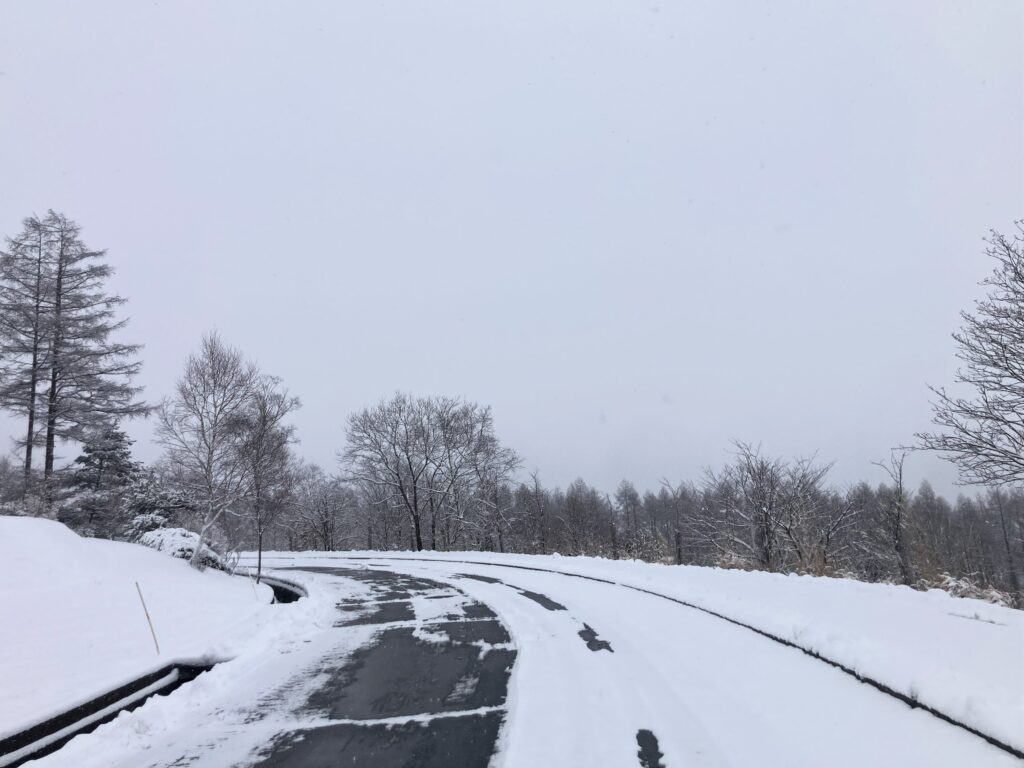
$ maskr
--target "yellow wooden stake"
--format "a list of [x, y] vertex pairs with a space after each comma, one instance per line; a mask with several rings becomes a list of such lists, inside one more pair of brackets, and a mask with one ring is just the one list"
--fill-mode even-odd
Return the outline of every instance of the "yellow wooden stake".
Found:
[[157, 654], [160, 655], [160, 650], [152, 621], [147, 608], [140, 588], [138, 582], [135, 583], [140, 599], [151, 633], [153, 639]]

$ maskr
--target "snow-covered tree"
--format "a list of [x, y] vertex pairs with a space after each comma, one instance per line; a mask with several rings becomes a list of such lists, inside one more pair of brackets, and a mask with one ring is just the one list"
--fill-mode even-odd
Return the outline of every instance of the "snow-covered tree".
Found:
[[[367, 518], [359, 516], [359, 505], [355, 491], [336, 476], [329, 476], [316, 464], [301, 464], [293, 468], [295, 485], [286, 520], [280, 521], [297, 548], [307, 548], [327, 551], [357, 546], [365, 542]], [[370, 547], [374, 546], [372, 536]]]
[[500, 488], [518, 465], [518, 457], [497, 440], [490, 408], [453, 398], [415, 398], [401, 393], [375, 407], [350, 415], [347, 426], [348, 444], [342, 456], [350, 480], [361, 489], [371, 504], [381, 509], [402, 509], [411, 525], [411, 545], [416, 549], [450, 547], [469, 531], [479, 540], [488, 537], [497, 542], [506, 524], [501, 518], [513, 503], [509, 494], [502, 495]]
[[37, 216], [23, 220], [23, 231], [16, 236], [7, 239], [7, 250], [0, 255], [0, 406], [25, 419], [25, 436], [21, 443], [24, 450], [24, 479], [23, 490], [27, 491], [31, 477], [33, 453], [40, 437], [37, 421], [38, 399], [44, 383], [49, 322], [45, 309], [52, 283], [52, 266], [51, 262], [52, 238], [49, 230]]
[[62, 472], [61, 508], [58, 519], [83, 533], [90, 535], [110, 537], [125, 523], [120, 517], [121, 497], [141, 470], [139, 464], [132, 459], [131, 448], [133, 442], [117, 425], [97, 429], [84, 437], [82, 452], [68, 469]]
[[[26, 481], [31, 475], [33, 449], [40, 440], [44, 448], [43, 480], [49, 481], [54, 474], [57, 440], [83, 440], [88, 433], [109, 425], [120, 418], [146, 414], [147, 406], [136, 399], [140, 389], [131, 384], [141, 365], [137, 358], [140, 346], [118, 342], [115, 337], [127, 322], [115, 316], [124, 299], [105, 290], [112, 268], [104, 262], [104, 251], [90, 250], [81, 239], [80, 228], [64, 215], [50, 210], [44, 218], [26, 218], [21, 235], [10, 239], [0, 267], [0, 351], [4, 352], [0, 366], [0, 405], [27, 419], [24, 444]], [[52, 483], [46, 482], [46, 499], [51, 499]]]
[[284, 505], [292, 483], [292, 459], [289, 446], [295, 442], [294, 427], [283, 422], [288, 415], [300, 406], [298, 398], [290, 396], [277, 377], [263, 375], [254, 380], [246, 406], [242, 410], [235, 425], [239, 433], [235, 444], [247, 477], [247, 491], [244, 505], [245, 515], [252, 523], [257, 552], [257, 583], [261, 577], [264, 534]]
[[121, 494], [118, 518], [124, 523], [119, 533], [120, 537], [130, 541], [137, 541], [144, 533], [164, 527], [181, 527], [191, 518], [195, 511], [195, 503], [184, 492], [168, 485], [157, 472], [151, 469], [137, 472]]
[[941, 388], [935, 389], [934, 422], [938, 431], [919, 435], [923, 447], [946, 455], [955, 463], [964, 482], [983, 485], [1024, 485], [1024, 223], [1017, 222], [1017, 233], [1009, 236], [994, 231], [988, 240], [987, 254], [996, 261], [993, 274], [981, 283], [989, 290], [987, 296], [976, 304], [974, 313], [962, 312], [963, 328], [953, 336], [958, 346], [957, 355], [964, 365], [957, 373], [956, 382], [970, 392], [960, 397]]
[[88, 249], [81, 239], [79, 226], [61, 214], [50, 211], [43, 221], [53, 244], [50, 252], [51, 286], [43, 306], [47, 317], [47, 380], [44, 395], [45, 444], [44, 479], [53, 475], [56, 439], [81, 439], [91, 430], [105, 427], [117, 419], [146, 414], [149, 408], [135, 398], [141, 390], [131, 382], [142, 365], [136, 358], [141, 346], [115, 341], [114, 336], [128, 321], [116, 319], [116, 311], [126, 300], [106, 291], [105, 284], [113, 269], [104, 262], [105, 252]]
[[199, 351], [190, 356], [172, 397], [162, 403], [158, 410], [157, 438], [166, 450], [166, 460], [179, 488], [194, 500], [200, 515], [199, 538], [194, 565], [201, 566], [202, 547], [222, 516], [247, 495], [249, 477], [247, 461], [240, 449], [242, 434], [241, 429], [260, 375], [255, 364], [246, 361], [238, 350], [224, 343], [215, 332], [203, 337]]

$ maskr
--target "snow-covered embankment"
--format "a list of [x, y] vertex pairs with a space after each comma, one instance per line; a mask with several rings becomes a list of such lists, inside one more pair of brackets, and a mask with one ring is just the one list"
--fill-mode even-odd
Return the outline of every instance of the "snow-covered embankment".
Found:
[[[214, 570], [196, 571], [185, 562], [139, 545], [79, 537], [61, 524], [43, 519], [0, 516], [0, 557], [5, 577], [0, 583], [0, 682], [0, 739], [172, 663], [222, 660], [236, 655], [271, 614], [272, 590]], [[160, 645], [158, 654], [139, 597], [141, 589]]]

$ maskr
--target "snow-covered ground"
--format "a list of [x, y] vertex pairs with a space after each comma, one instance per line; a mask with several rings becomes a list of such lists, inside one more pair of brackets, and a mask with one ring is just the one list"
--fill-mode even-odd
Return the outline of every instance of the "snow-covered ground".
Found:
[[[79, 537], [60, 523], [36, 518], [0, 516], [0, 562], [4, 570], [0, 592], [0, 739], [171, 663], [226, 658], [237, 655], [257, 628], [270, 619], [272, 594], [268, 587], [212, 570], [199, 573], [183, 561], [139, 545]], [[161, 648], [158, 655], [138, 592], [142, 591]]]
[[[309, 589], [309, 599], [267, 610], [244, 580], [216, 577], [248, 589], [252, 614], [225, 630], [221, 649], [237, 657], [165, 697], [157, 697], [39, 762], [40, 768], [133, 768], [179, 764], [213, 768], [252, 765], [283, 732], [332, 726], [321, 715], [302, 715], [304, 703], [331, 670], [336, 670], [388, 626], [338, 626], [336, 602], [366, 598], [363, 582], [344, 577], [347, 569], [389, 569], [453, 586], [472, 599], [489, 604], [508, 629], [518, 653], [510, 684], [509, 711], [492, 768], [533, 768], [539, 765], [637, 766], [637, 733], [651, 731], [668, 766], [909, 766], [1009, 766], [1021, 763], [974, 735], [888, 696], [819, 660], [700, 611], [622, 586], [638, 587], [699, 605], [785, 638], [872, 677], [999, 740], [1024, 750], [1024, 613], [934, 592], [838, 580], [580, 558], [457, 553], [365, 553], [269, 553], [264, 564], [281, 568], [329, 567], [334, 574], [281, 571]], [[144, 619], [125, 609], [118, 622], [89, 629], [98, 642], [150, 640]], [[429, 635], [442, 603], [429, 593], [411, 601], [418, 633]], [[73, 645], [67, 624], [56, 620], [33, 636], [57, 646]], [[64, 567], [47, 572], [25, 564], [24, 554], [16, 572], [36, 570], [32, 583], [70, 584]], [[83, 540], [39, 543], [60, 562], [71, 563]], [[42, 655], [31, 656], [32, 671], [15, 673], [52, 684], [55, 674]], [[5, 600], [21, 600], [22, 624], [38, 611], [40, 601], [5, 595]], [[181, 609], [180, 621], [196, 621], [196, 605]], [[600, 582], [535, 569], [596, 577]], [[1, 676], [13, 669], [5, 655]], [[101, 548], [122, 545], [85, 541]], [[211, 593], [205, 581], [196, 594]], [[17, 554], [4, 550], [9, 565]], [[46, 641], [47, 632], [65, 640]], [[8, 709], [6, 684], [0, 692]]]
[[309, 598], [275, 606], [252, 625], [248, 637], [235, 643], [236, 656], [166, 696], [154, 696], [138, 709], [123, 713], [91, 733], [77, 736], [58, 751], [28, 763], [35, 768], [145, 768], [187, 765], [197, 768], [222, 768], [251, 765], [273, 738], [294, 724], [293, 715], [322, 681], [325, 673], [344, 664], [351, 653], [372, 641], [377, 628], [357, 625], [342, 630], [332, 627], [338, 616], [337, 601], [365, 597], [368, 589], [359, 583], [312, 573], [290, 571], [283, 575], [287, 580], [304, 586]]
[[[498, 566], [516, 565], [592, 576], [665, 594], [698, 605], [762, 629], [855, 670], [1024, 752], [1024, 612], [970, 599], [956, 598], [940, 591], [919, 592], [906, 587], [865, 583], [849, 580], [575, 557], [506, 555], [486, 553], [393, 553], [351, 552], [336, 555], [279, 553], [264, 556], [269, 565], [330, 565], [361, 557], [391, 564], [405, 560], [413, 571], [434, 577], [447, 573], [468, 571], [465, 567], [443, 561], [464, 560], [487, 564], [473, 572], [498, 576], [513, 584], [549, 594], [555, 599], [587, 584], [582, 580]], [[705, 652], [686, 635], [695, 611], [620, 588], [600, 591], [609, 605], [606, 632], [625, 633], [637, 631], [636, 606], [666, 619], [662, 627], [676, 647], [668, 661]], [[726, 648], [716, 664], [724, 670], [739, 659]], [[800, 654], [796, 654], [802, 666], [826, 666]], [[494, 589], [478, 597], [493, 605]], [[852, 685], [859, 685], [849, 677], [836, 672]], [[667, 670], [652, 670], [655, 679]], [[761, 646], [775, 645], [761, 638]], [[775, 695], [766, 691], [766, 702]]]

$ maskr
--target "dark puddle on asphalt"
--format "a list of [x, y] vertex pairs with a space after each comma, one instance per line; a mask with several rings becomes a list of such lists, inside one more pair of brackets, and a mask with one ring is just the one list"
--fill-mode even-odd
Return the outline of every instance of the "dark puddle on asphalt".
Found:
[[640, 760], [640, 764], [642, 768], [667, 768], [660, 760], [664, 755], [660, 752], [659, 745], [657, 738], [651, 730], [642, 729], [637, 732], [637, 743], [639, 747], [638, 756]]
[[587, 624], [584, 624], [584, 628], [578, 632], [579, 636], [583, 639], [587, 646], [591, 651], [595, 651], [605, 650], [614, 652], [609, 642], [598, 638], [596, 631]]

